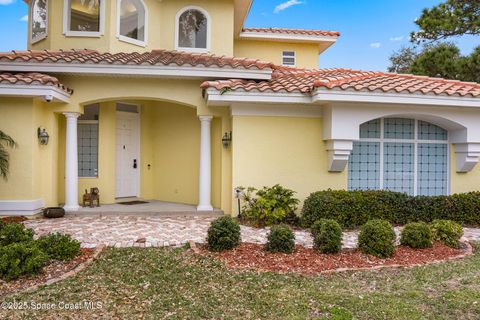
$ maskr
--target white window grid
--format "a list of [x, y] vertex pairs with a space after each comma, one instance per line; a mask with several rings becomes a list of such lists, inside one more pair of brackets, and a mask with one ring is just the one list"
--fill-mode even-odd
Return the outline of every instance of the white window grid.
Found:
[[287, 66], [296, 66], [296, 52], [294, 51], [282, 51], [282, 65]]
[[98, 178], [99, 152], [99, 120], [79, 120], [78, 123], [79, 130], [82, 126], [89, 129], [91, 135], [92, 130], [96, 132], [94, 137], [85, 137], [78, 133], [78, 174], [79, 178]]
[[[419, 124], [421, 120], [415, 119], [409, 119], [414, 121], [413, 127], [414, 131], [413, 135], [413, 139], [403, 139], [385, 138], [385, 119], [394, 119], [396, 118], [380, 118], [375, 121], [379, 121], [380, 133], [380, 138], [375, 138], [361, 137], [360, 142], [371, 142], [380, 144], [379, 151], [380, 149], [379, 170], [379, 190], [385, 190], [384, 168], [385, 164], [384, 153], [385, 143], [406, 143], [413, 144], [413, 148], [414, 152], [413, 157], [413, 194], [414, 196], [418, 195], [418, 166], [419, 159], [418, 155], [419, 145], [424, 144], [429, 144], [433, 145], [437, 144], [442, 145], [446, 145], [447, 153], [447, 161], [446, 165], [447, 169], [446, 193], [450, 195], [450, 148], [448, 140], [448, 132], [445, 130], [445, 140], [435, 140], [419, 139]], [[430, 123], [422, 121], [423, 124], [431, 125]]]

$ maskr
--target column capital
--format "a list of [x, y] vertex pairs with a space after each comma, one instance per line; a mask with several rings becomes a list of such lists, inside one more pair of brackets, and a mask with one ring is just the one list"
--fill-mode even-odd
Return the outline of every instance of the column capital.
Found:
[[199, 116], [200, 121], [203, 122], [211, 122], [213, 118], [213, 116]]
[[456, 162], [456, 171], [462, 173], [466, 172], [470, 172], [478, 164], [480, 157], [480, 143], [470, 143], [454, 143], [455, 148]]
[[80, 117], [81, 115], [80, 113], [72, 112], [64, 112], [63, 115], [67, 118], [74, 118], [76, 119]]
[[326, 140], [326, 148], [328, 156], [328, 170], [331, 172], [340, 172], [344, 171], [349, 160], [350, 155], [353, 149], [353, 140]]

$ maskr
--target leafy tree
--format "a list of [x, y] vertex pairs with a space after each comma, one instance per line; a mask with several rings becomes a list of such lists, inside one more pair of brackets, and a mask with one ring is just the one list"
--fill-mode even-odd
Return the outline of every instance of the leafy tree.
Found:
[[402, 47], [398, 52], [394, 52], [390, 58], [391, 64], [388, 70], [389, 72], [402, 73], [409, 73], [412, 65], [418, 56], [418, 52], [414, 48], [410, 47]]
[[391, 64], [388, 68], [389, 72], [408, 73], [433, 77], [439, 77], [456, 80], [478, 82], [480, 81], [480, 47], [477, 47], [470, 56], [462, 56], [458, 47], [452, 43], [440, 43], [436, 44], [429, 44], [420, 49], [412, 47], [405, 47], [394, 53], [390, 58]]
[[424, 9], [420, 18], [416, 20], [416, 24], [420, 27], [420, 31], [416, 32], [412, 32], [411, 37], [412, 41], [417, 43], [430, 40], [435, 41], [454, 36], [469, 35], [480, 35], [480, 0], [448, 0], [444, 3], [442, 3], [430, 9]]
[[7, 180], [8, 175], [9, 171], [9, 154], [6, 148], [6, 147], [10, 147], [13, 148], [17, 146], [16, 142], [8, 135], [4, 133], [4, 132], [0, 130], [0, 175], [3, 179]]

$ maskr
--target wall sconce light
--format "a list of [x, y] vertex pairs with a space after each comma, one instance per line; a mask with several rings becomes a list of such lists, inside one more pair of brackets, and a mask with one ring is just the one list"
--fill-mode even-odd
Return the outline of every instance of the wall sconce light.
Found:
[[232, 140], [232, 132], [225, 132], [222, 139], [222, 143], [224, 147], [224, 148], [228, 148], [231, 144]]
[[47, 133], [45, 128], [40, 128], [40, 126], [37, 130], [37, 134], [40, 145], [48, 145], [49, 137], [48, 133]]

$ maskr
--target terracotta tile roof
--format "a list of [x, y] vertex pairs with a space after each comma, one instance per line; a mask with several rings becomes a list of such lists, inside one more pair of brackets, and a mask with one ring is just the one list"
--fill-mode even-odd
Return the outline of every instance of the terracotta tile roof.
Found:
[[209, 81], [202, 83], [202, 89], [214, 88], [218, 90], [234, 90], [268, 92], [291, 92], [310, 93], [317, 88], [323, 88], [331, 90], [344, 90], [368, 92], [400, 93], [421, 94], [480, 97], [480, 84], [420, 76], [379, 72], [367, 72], [348, 69], [330, 69], [310, 70], [281, 67], [276, 67], [270, 81], [263, 81], [231, 80]]
[[263, 33], [286, 34], [302, 35], [317, 36], [326, 36], [339, 37], [340, 33], [339, 32], [319, 30], [296, 29], [280, 28], [245, 28], [244, 27], [243, 32], [254, 32]]
[[19, 85], [34, 85], [53, 86], [58, 88], [72, 95], [73, 90], [65, 86], [56, 78], [45, 74], [37, 73], [0, 73], [0, 84]]
[[257, 59], [241, 58], [236, 58], [207, 54], [179, 52], [181, 51], [155, 50], [144, 53], [103, 53], [93, 50], [86, 50], [52, 51], [14, 51], [7, 53], [0, 53], [0, 61], [5, 62], [25, 62], [48, 63], [87, 64], [137, 65], [169, 65], [186, 66], [225, 67], [247, 69], [256, 69], [260, 70], [274, 67], [272, 63], [261, 61]]

